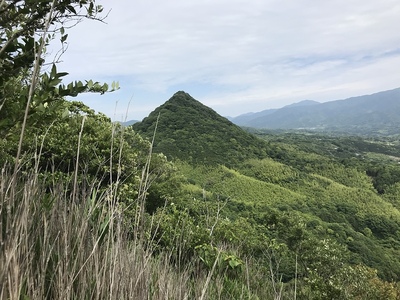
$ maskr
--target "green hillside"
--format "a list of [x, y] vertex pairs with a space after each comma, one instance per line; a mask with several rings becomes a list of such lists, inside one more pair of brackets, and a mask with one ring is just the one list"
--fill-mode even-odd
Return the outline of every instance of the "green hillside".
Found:
[[140, 122], [133, 125], [134, 130], [138, 132], [142, 135], [151, 139], [155, 131], [156, 123], [157, 127], [154, 144], [154, 151], [164, 153], [170, 158], [177, 158], [195, 163], [204, 164], [223, 164], [230, 165], [251, 157], [262, 157], [266, 155], [264, 143], [252, 135], [243, 131], [242, 129], [225, 118], [220, 116], [214, 111], [193, 98], [187, 93], [181, 91], [176, 93], [166, 102], [157, 108], [147, 117]]
[[[233, 223], [244, 218], [258, 235], [265, 234], [270, 223], [271, 214], [280, 219], [288, 215], [303, 221], [309, 239], [331, 239], [351, 251], [347, 263], [361, 263], [378, 270], [378, 275], [387, 280], [400, 280], [400, 264], [397, 259], [400, 253], [400, 214], [397, 201], [393, 200], [398, 193], [399, 167], [395, 161], [385, 164], [376, 155], [387, 157], [400, 156], [399, 149], [384, 142], [364, 140], [360, 138], [285, 134], [251, 136], [183, 92], [178, 92], [168, 101], [158, 108], [134, 128], [149, 138], [153, 134], [157, 117], [159, 121], [154, 150], [161, 152], [172, 158], [186, 181], [183, 189], [193, 194], [193, 197], [225, 203], [222, 215]], [[282, 233], [270, 233], [266, 236], [277, 234], [276, 238], [289, 246], [291, 242]], [[192, 203], [182, 199], [182, 207], [191, 207]], [[393, 178], [386, 182], [385, 176]]]

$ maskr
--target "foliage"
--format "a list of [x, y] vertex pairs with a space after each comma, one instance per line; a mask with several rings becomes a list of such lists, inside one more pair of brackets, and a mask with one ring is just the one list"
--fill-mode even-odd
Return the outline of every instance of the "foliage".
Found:
[[[76, 96], [83, 92], [94, 92], [103, 93], [109, 90], [107, 83], [102, 85], [91, 80], [84, 83], [77, 81], [67, 84], [62, 83], [63, 77], [69, 73], [63, 72], [58, 72], [55, 63], [45, 63], [46, 53], [46, 48], [56, 37], [60, 35], [61, 45], [65, 45], [68, 35], [65, 31], [65, 27], [72, 27], [74, 23], [84, 18], [101, 20], [99, 16], [103, 9], [100, 5], [96, 5], [94, 0], [78, 0], [58, 1], [2, 1], [0, 8], [0, 67], [0, 135], [5, 136], [15, 135], [16, 130], [24, 130], [26, 126], [44, 126], [56, 120], [59, 116], [54, 114], [54, 110], [58, 110], [66, 96]], [[41, 72], [42, 67], [51, 64], [50, 72]], [[117, 89], [117, 85], [113, 84], [111, 91]]]

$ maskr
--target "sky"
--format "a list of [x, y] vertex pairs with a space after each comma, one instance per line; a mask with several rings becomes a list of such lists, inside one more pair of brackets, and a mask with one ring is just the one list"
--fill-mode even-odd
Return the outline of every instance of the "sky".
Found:
[[400, 87], [400, 0], [334, 0], [326, 1], [304, 0], [139, 0], [120, 0], [116, 1], [95, 1], [104, 6], [107, 17], [104, 23], [87, 20], [68, 30], [68, 47], [57, 70], [70, 72], [66, 80], [91, 80], [108, 83], [119, 81], [120, 90], [105, 95], [85, 94], [76, 99], [107, 115], [115, 121], [140, 120], [166, 101], [176, 92], [183, 90], [221, 115], [233, 117], [245, 113], [280, 107], [304, 100], [312, 100], [323, 102], [364, 95]]

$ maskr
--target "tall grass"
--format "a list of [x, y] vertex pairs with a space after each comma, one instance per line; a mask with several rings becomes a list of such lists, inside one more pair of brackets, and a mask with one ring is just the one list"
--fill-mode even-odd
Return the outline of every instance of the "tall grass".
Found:
[[[128, 224], [122, 208], [119, 204], [118, 194], [115, 188], [119, 182], [115, 182], [107, 188], [101, 187], [97, 181], [87, 182], [84, 175], [73, 171], [73, 175], [62, 181], [43, 180], [43, 173], [39, 173], [37, 168], [29, 172], [18, 170], [16, 174], [4, 165], [1, 170], [0, 185], [0, 299], [233, 299], [229, 296], [234, 290], [245, 299], [250, 299], [244, 287], [229, 286], [229, 291], [225, 293], [226, 279], [223, 274], [214, 274], [216, 262], [211, 270], [201, 269], [199, 260], [175, 261], [183, 247], [178, 236], [174, 250], [161, 250], [153, 236], [147, 237], [142, 232], [157, 232], [157, 221], [143, 221], [146, 216], [143, 208], [148, 187], [148, 166], [144, 166], [141, 188], [137, 202], [134, 228], [139, 228], [141, 232], [132, 234], [132, 224]], [[78, 174], [81, 180], [77, 181]], [[237, 295], [232, 298], [239, 299]]]
[[[0, 287], [0, 299], [9, 299], [70, 299], [165, 299], [165, 294], [177, 299], [183, 299], [186, 292], [183, 284], [177, 285], [185, 276], [172, 271], [167, 262], [168, 258], [165, 254], [154, 258], [150, 249], [145, 249], [138, 240], [127, 240], [123, 226], [122, 217], [117, 205], [110, 205], [111, 196], [107, 190], [100, 195], [94, 190], [78, 193], [76, 201], [72, 201], [65, 185], [60, 183], [47, 194], [40, 185], [35, 174], [30, 174], [14, 186], [18, 190], [11, 194], [11, 176], [3, 169], [1, 174], [0, 207], [1, 216]], [[89, 199], [78, 198], [81, 194], [92, 195]]]
[[[12, 184], [12, 176], [4, 167], [1, 174], [0, 199], [1, 226], [0, 231], [0, 299], [229, 299], [230, 293], [235, 293], [234, 299], [239, 299], [237, 295], [242, 295], [244, 299], [252, 299], [246, 287], [231, 286], [226, 294], [226, 277], [214, 274], [216, 261], [211, 271], [199, 271], [199, 266], [196, 260], [179, 263], [179, 269], [171, 258], [177, 256], [171, 251], [156, 251], [147, 240], [136, 238], [128, 230], [118, 203], [113, 201], [114, 197], [112, 188], [100, 192], [94, 183], [88, 187], [75, 186], [80, 193], [71, 193], [69, 189], [73, 182], [59, 182], [45, 189], [38, 179], [38, 175], [34, 173], [19, 176], [16, 185]], [[11, 194], [13, 185], [16, 190]]]

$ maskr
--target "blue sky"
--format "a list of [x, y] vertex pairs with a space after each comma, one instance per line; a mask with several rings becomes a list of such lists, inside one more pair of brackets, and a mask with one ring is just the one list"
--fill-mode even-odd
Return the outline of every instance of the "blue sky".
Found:
[[367, 94], [400, 87], [400, 0], [367, 1], [363, 0], [334, 0], [326, 1], [304, 0], [192, 0], [119, 0], [115, 1], [98, 1], [109, 13], [105, 24], [86, 20], [69, 30], [68, 51], [63, 55], [59, 70], [69, 72], [68, 80], [80, 80], [91, 79], [102, 82], [120, 81], [121, 90], [107, 95], [83, 95], [78, 99], [115, 120], [141, 119], [167, 100], [177, 91], [183, 90], [224, 116], [236, 116], [244, 113], [279, 107], [307, 99], [323, 102]]

